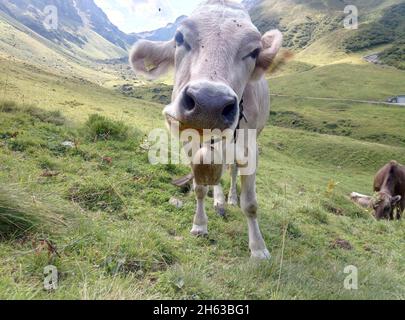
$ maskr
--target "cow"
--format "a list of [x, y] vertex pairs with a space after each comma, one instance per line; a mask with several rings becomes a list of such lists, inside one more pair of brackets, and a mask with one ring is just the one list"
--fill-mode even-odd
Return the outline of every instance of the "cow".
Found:
[[[268, 121], [270, 110], [270, 96], [268, 83], [265, 78], [265, 74], [273, 64], [275, 58], [282, 46], [283, 36], [279, 30], [271, 30], [262, 35], [253, 24], [247, 11], [242, 5], [228, 0], [208, 0], [199, 5], [192, 15], [182, 22], [172, 40], [165, 42], [155, 42], [143, 40], [136, 43], [132, 49], [129, 59], [135, 73], [154, 78], [164, 74], [173, 66], [175, 73], [172, 101], [163, 111], [168, 127], [175, 122], [181, 123], [180, 131], [190, 128], [200, 131], [206, 129], [233, 130], [254, 130], [258, 136]], [[197, 206], [191, 234], [199, 236], [208, 234], [208, 219], [204, 204], [211, 181], [214, 188], [214, 206], [221, 211], [226, 205], [224, 193], [218, 182], [224, 171], [207, 165], [205, 170], [194, 166], [194, 191], [196, 196]], [[253, 173], [241, 176], [241, 185], [240, 206], [247, 218], [250, 250], [252, 258], [265, 260], [271, 258], [258, 224], [258, 205], [256, 191], [256, 169]], [[236, 162], [230, 165], [231, 177], [231, 186], [228, 201], [230, 205], [238, 205], [237, 183], [238, 171], [241, 165]], [[256, 144], [248, 146], [258, 155], [258, 148]]]
[[381, 219], [394, 220], [396, 211], [396, 218], [399, 220], [405, 208], [405, 167], [393, 160], [380, 169], [376, 175], [374, 181], [374, 192], [376, 193], [374, 197], [368, 196], [353, 192], [351, 195], [352, 200], [364, 207], [369, 208], [373, 208], [375, 217], [379, 220]]

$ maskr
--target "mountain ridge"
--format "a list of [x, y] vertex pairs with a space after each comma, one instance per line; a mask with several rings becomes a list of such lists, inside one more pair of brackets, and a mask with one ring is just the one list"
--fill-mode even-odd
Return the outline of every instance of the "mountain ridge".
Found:
[[[332, 57], [331, 51], [340, 57], [348, 53], [364, 50], [370, 50], [383, 44], [393, 47], [381, 52], [384, 62], [392, 66], [404, 68], [400, 60], [405, 58], [405, 49], [403, 44], [405, 35], [404, 18], [401, 18], [401, 12], [405, 12], [405, 1], [400, 0], [270, 0], [245, 0], [249, 2], [254, 1], [255, 5], [250, 7], [250, 12], [253, 22], [262, 33], [274, 28], [280, 29], [284, 36], [284, 42], [283, 46], [297, 53], [302, 56], [310, 52], [314, 55], [313, 59], [320, 56], [314, 51], [319, 51], [321, 44], [327, 42], [328, 46], [329, 57]], [[343, 23], [346, 16], [344, 10], [347, 5], [353, 5], [358, 8], [359, 16], [359, 29], [345, 29]], [[311, 46], [317, 49], [311, 50]]]
[[166, 41], [173, 37], [178, 27], [187, 17], [186, 15], [181, 15], [172, 23], [167, 24], [165, 27], [160, 28], [150, 31], [141, 32], [139, 33], [135, 33], [135, 34], [138, 38], [147, 40], [156, 41]]
[[[35, 32], [56, 43], [68, 46], [70, 42], [83, 47], [88, 40], [82, 29], [88, 29], [98, 34], [108, 41], [122, 49], [126, 50], [131, 44], [137, 40], [136, 35], [129, 35], [119, 30], [115, 25], [111, 23], [106, 14], [95, 4], [93, 0], [21, 0], [17, 1], [3, 0], [0, 4], [0, 9], [7, 14]], [[51, 5], [57, 9], [57, 28], [49, 30], [43, 24], [47, 16], [43, 9], [50, 8]]]
[[[110, 21], [106, 13], [92, 0], [2, 0], [0, 3], [0, 12], [9, 17], [4, 19], [8, 21], [12, 20], [24, 25], [27, 29], [60, 47], [73, 53], [85, 58], [95, 60], [103, 60], [118, 59], [126, 56], [131, 46], [140, 39], [159, 41], [166, 41], [173, 37], [178, 25], [187, 17], [183, 15], [179, 17], [172, 23], [158, 29], [139, 33], [126, 33], [122, 31]], [[53, 6], [57, 9], [58, 19], [57, 29], [47, 29], [43, 23], [47, 16], [44, 10], [48, 6]]]
[[[356, 31], [348, 31], [343, 29], [344, 7], [350, 2], [345, 0], [245, 0], [241, 2], [249, 11], [254, 23], [262, 33], [276, 27], [284, 33], [284, 47], [303, 55], [314, 50], [308, 50], [326, 39], [335, 38], [333, 49], [338, 52], [356, 51], [357, 46], [361, 49], [366, 49], [382, 43], [393, 47], [382, 54], [383, 60], [391, 65], [404, 67], [402, 63], [397, 63], [403, 55], [403, 41], [399, 41], [405, 34], [402, 27], [396, 28], [400, 30], [393, 37], [389, 23], [381, 23], [381, 21], [390, 21], [390, 16], [384, 19], [385, 11], [396, 5], [405, 6], [405, 2], [400, 0], [355, 0], [349, 1], [360, 9], [360, 28]], [[187, 16], [180, 16], [175, 21], [155, 30], [127, 34], [123, 32], [111, 22], [105, 12], [92, 0], [1, 0], [0, 5], [0, 12], [9, 17], [8, 22], [16, 21], [28, 29], [22, 32], [33, 35], [28, 30], [50, 41], [64, 52], [76, 56], [94, 61], [115, 60], [126, 57], [131, 46], [140, 39], [156, 41], [167, 41], [173, 37], [178, 26]], [[43, 9], [51, 4], [58, 9], [59, 19], [58, 30], [47, 30], [42, 23], [46, 16]], [[368, 37], [375, 40], [368, 43]], [[394, 62], [391, 56], [395, 56]]]

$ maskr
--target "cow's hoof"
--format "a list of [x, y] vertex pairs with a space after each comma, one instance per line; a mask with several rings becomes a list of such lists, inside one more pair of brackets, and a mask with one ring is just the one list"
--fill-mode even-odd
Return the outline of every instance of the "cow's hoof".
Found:
[[267, 260], [271, 259], [271, 256], [268, 250], [266, 249], [262, 249], [264, 250], [255, 250], [251, 252], [251, 258], [255, 260]]
[[191, 234], [195, 236], [207, 236], [208, 234], [208, 229], [207, 225], [203, 226], [199, 226], [194, 224], [192, 230], [191, 229]]
[[238, 198], [237, 196], [235, 197], [229, 197], [228, 202], [229, 205], [231, 206], [238, 207]]

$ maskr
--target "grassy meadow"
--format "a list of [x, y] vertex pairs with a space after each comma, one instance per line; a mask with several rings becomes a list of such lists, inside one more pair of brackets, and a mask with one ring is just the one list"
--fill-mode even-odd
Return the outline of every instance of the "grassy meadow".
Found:
[[[405, 299], [405, 221], [376, 221], [368, 212], [349, 202], [348, 194], [353, 191], [371, 194], [373, 177], [377, 169], [392, 159], [405, 163], [405, 108], [346, 101], [313, 100], [308, 97], [382, 101], [404, 88], [405, 72], [380, 66], [344, 63], [303, 68], [298, 72], [282, 72], [269, 80], [274, 95], [272, 102], [271, 120], [260, 139], [260, 160], [258, 182], [261, 228], [272, 256], [271, 261], [258, 263], [249, 260], [247, 226], [242, 212], [236, 208], [228, 208], [229, 217], [226, 221], [215, 215], [210, 198], [207, 202], [210, 235], [206, 238], [194, 238], [189, 233], [195, 208], [194, 195], [171, 185], [171, 179], [189, 172], [187, 167], [149, 165], [145, 137], [152, 128], [164, 127], [161, 104], [153, 102], [153, 90], [164, 86], [156, 83], [134, 88], [134, 95], [125, 95], [116, 88], [134, 80], [118, 76], [110, 69], [99, 70], [99, 77], [86, 65], [81, 78], [79, 68], [66, 75], [56, 70], [45, 70], [19, 60], [11, 62], [9, 57], [0, 58], [0, 299]], [[59, 270], [59, 288], [53, 291], [43, 290], [43, 267], [54, 264]], [[359, 289], [350, 291], [344, 288], [344, 267], [355, 265], [359, 271]], [[185, 205], [179, 210], [168, 203], [172, 196], [180, 199]], [[230, 180], [225, 176], [223, 184], [228, 189]]]

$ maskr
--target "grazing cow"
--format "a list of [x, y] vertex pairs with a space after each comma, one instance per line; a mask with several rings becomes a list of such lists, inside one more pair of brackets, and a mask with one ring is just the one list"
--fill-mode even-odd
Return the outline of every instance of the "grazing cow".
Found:
[[[265, 73], [271, 66], [282, 44], [282, 34], [277, 30], [269, 31], [262, 36], [253, 24], [249, 15], [242, 5], [226, 0], [209, 0], [200, 5], [179, 27], [173, 40], [165, 42], [140, 41], [136, 43], [130, 55], [130, 62], [135, 72], [154, 77], [159, 76], [174, 65], [175, 77], [172, 103], [165, 108], [164, 113], [168, 126], [174, 122], [180, 123], [180, 131], [191, 128], [200, 132], [205, 129], [234, 130], [239, 129], [244, 130], [255, 129], [257, 136], [268, 122], [270, 103], [268, 83], [265, 78]], [[253, 258], [268, 259], [270, 256], [259, 228], [257, 217], [258, 205], [256, 195], [256, 170], [253, 174], [241, 176], [241, 190], [240, 205], [247, 218], [248, 224], [250, 250]], [[216, 167], [211, 169], [209, 165], [205, 169], [194, 166], [194, 180], [197, 208], [191, 233], [195, 235], [208, 235], [208, 219], [205, 211], [204, 202], [211, 181], [217, 183], [223, 172]], [[231, 188], [228, 203], [236, 205], [238, 201], [236, 181], [240, 164], [236, 163], [231, 166]], [[212, 183], [214, 187], [214, 203], [217, 208], [223, 209], [225, 205], [225, 198], [221, 187]], [[257, 154], [257, 144], [248, 146]], [[206, 182], [199, 185], [198, 181]]]
[[352, 200], [364, 207], [373, 208], [376, 219], [383, 219], [394, 220], [395, 210], [397, 219], [400, 219], [402, 214], [405, 209], [405, 167], [399, 164], [395, 161], [392, 161], [380, 169], [375, 178], [374, 183], [374, 190], [376, 193], [376, 197], [372, 197], [356, 193], [352, 193], [351, 196]]

